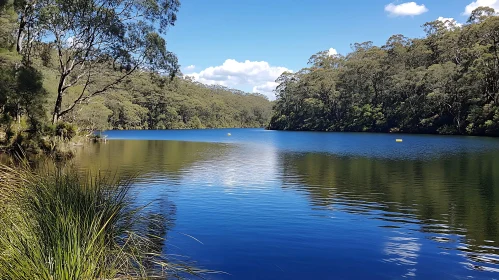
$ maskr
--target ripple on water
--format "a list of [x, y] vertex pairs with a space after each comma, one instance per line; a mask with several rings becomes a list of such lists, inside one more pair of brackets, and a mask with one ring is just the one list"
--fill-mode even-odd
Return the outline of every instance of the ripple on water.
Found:
[[[217, 276], [212, 279], [330, 279], [332, 274], [340, 279], [398, 279], [402, 278], [439, 279], [465, 278], [484, 279], [496, 277], [499, 267], [499, 213], [496, 206], [499, 202], [499, 142], [492, 139], [454, 137], [404, 136], [404, 144], [395, 143], [392, 135], [363, 134], [283, 133], [237, 130], [229, 140], [225, 131], [210, 130], [205, 133], [158, 132], [153, 139], [164, 139], [176, 141], [110, 141], [80, 155], [79, 162], [89, 170], [117, 169], [126, 174], [138, 173], [134, 192], [140, 204], [156, 199], [176, 205], [163, 208], [174, 213], [176, 226], [169, 228], [167, 252], [190, 256], [205, 267], [226, 271], [232, 276]], [[111, 132], [112, 136], [130, 139], [133, 135], [128, 132]], [[151, 132], [144, 132], [141, 139], [148, 139]], [[184, 234], [195, 237], [200, 243]]]

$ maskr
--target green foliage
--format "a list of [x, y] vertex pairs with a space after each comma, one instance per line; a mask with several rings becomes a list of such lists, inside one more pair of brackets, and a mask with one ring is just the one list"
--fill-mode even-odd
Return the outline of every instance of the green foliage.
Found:
[[41, 72], [35, 68], [31, 66], [18, 65], [18, 61], [14, 60], [9, 60], [0, 55], [0, 98], [1, 112], [4, 116], [4, 120], [11, 119], [16, 119], [18, 122], [22, 115], [26, 115], [30, 121], [41, 120], [45, 118], [44, 104], [47, 96], [47, 92], [43, 86], [43, 76]]
[[[52, 49], [56, 50], [57, 62], [55, 66], [59, 72], [52, 116], [54, 125], [63, 116], [74, 110], [77, 105], [94, 97], [108, 92], [108, 90], [120, 84], [132, 73], [141, 68], [156, 72], [167, 73], [173, 77], [178, 71], [179, 67], [176, 55], [166, 50], [166, 40], [159, 34], [164, 34], [175, 21], [180, 4], [179, 0], [150, 0], [146, 1], [126, 0], [109, 1], [105, 0], [42, 0], [38, 1], [14, 1], [14, 9], [18, 17], [16, 28], [16, 49], [23, 57], [23, 63], [30, 66], [38, 57], [44, 66], [52, 66]], [[122, 69], [126, 71], [108, 71], [103, 79], [99, 76], [102, 69]], [[67, 94], [72, 90], [79, 91], [76, 95]], [[64, 102], [70, 103], [63, 107]], [[101, 83], [94, 83], [97, 79]]]
[[498, 115], [499, 105], [499, 35], [499, 18], [488, 8], [479, 8], [471, 14], [468, 26], [459, 27], [451, 22], [443, 23], [439, 21], [430, 22], [424, 25], [427, 36], [421, 39], [410, 39], [400, 35], [393, 35], [383, 47], [373, 46], [372, 42], [354, 44], [352, 52], [346, 56], [331, 56], [325, 51], [312, 56], [309, 62], [310, 67], [293, 74], [285, 73], [278, 79], [277, 96], [269, 128], [283, 130], [359, 131], [488, 135], [499, 135]]
[[[123, 0], [116, 1], [86, 0], [62, 1], [58, 0], [24, 1], [5, 0], [0, 6], [0, 21], [7, 23], [0, 30], [5, 30], [8, 40], [0, 42], [0, 102], [3, 130], [12, 132], [5, 143], [11, 144], [16, 135], [23, 133], [16, 143], [25, 148], [33, 147], [32, 151], [51, 151], [56, 143], [71, 140], [75, 130], [67, 131], [67, 127], [60, 127], [59, 121], [74, 124], [89, 135], [95, 130], [115, 129], [170, 129], [236, 127], [265, 127], [271, 117], [271, 103], [262, 95], [245, 93], [227, 88], [203, 85], [181, 77], [173, 77], [179, 67], [175, 55], [166, 50], [166, 42], [159, 34], [175, 23], [180, 4], [178, 0], [163, 0], [145, 1]], [[20, 127], [20, 122], [25, 120], [29, 125]], [[49, 129], [48, 121], [57, 126]], [[44, 34], [34, 39], [33, 34]], [[16, 122], [15, 129], [9, 130]]]
[[0, 209], [0, 273], [4, 279], [110, 279], [116, 278], [141, 279], [149, 277], [175, 276], [184, 273], [196, 274], [201, 271], [185, 265], [178, 265], [158, 256], [161, 248], [157, 243], [161, 238], [157, 236], [165, 226], [164, 220], [158, 219], [157, 214], [152, 216], [144, 215], [143, 209], [134, 207], [129, 199], [130, 180], [111, 180], [100, 177], [83, 177], [72, 171], [57, 170], [37, 174], [27, 170], [18, 171], [2, 166], [0, 170], [0, 201], [2, 205]]
[[206, 86], [180, 77], [161, 81], [150, 73], [138, 73], [131, 76], [127, 82], [124, 89], [111, 90], [107, 95], [92, 99], [89, 103], [79, 106], [78, 110], [62, 118], [66, 121], [74, 122], [81, 128], [90, 132], [97, 130], [112, 129], [179, 129], [202, 128], [241, 127], [263, 127], [267, 125], [271, 114], [271, 103], [263, 95], [245, 93], [221, 87]]
[[98, 97], [93, 100], [89, 101], [86, 105], [82, 106], [81, 110], [71, 113], [64, 119], [69, 120], [77, 124], [79, 128], [85, 131], [89, 132], [89, 134], [97, 130], [105, 130], [110, 128], [109, 122], [109, 118], [113, 113], [104, 103], [106, 99], [102, 97]]
[[13, 0], [0, 0], [0, 52], [3, 48], [8, 50], [12, 48], [14, 44], [14, 39], [12, 35], [14, 32], [17, 18], [14, 9]]
[[18, 70], [17, 77], [17, 96], [22, 107], [24, 107], [26, 111], [26, 114], [30, 120], [41, 120], [46, 117], [43, 106], [46, 100], [47, 95], [47, 91], [43, 88], [43, 76], [41, 72], [33, 67], [23, 66]]
[[55, 130], [55, 135], [61, 137], [66, 140], [70, 140], [76, 136], [77, 134], [77, 130], [76, 126], [73, 125], [68, 123], [62, 122], [61, 122], [57, 124]]

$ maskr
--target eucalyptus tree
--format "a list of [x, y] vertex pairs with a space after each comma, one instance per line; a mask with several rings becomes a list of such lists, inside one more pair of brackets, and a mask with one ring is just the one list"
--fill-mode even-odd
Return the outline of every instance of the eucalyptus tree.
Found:
[[50, 45], [57, 54], [57, 68], [59, 73], [56, 98], [52, 115], [53, 124], [73, 110], [76, 106], [117, 87], [133, 73], [139, 70], [143, 70], [171, 75], [175, 74], [179, 68], [176, 56], [167, 50], [164, 35], [170, 26], [174, 25], [180, 5], [180, 0], [15, 0], [15, 6], [18, 14], [17, 51], [27, 57], [31, 56], [33, 43], [44, 43]]
[[378, 47], [369, 42], [353, 44], [351, 53], [343, 57], [328, 56], [326, 51], [313, 55], [309, 62], [313, 65], [294, 74], [284, 74], [276, 81], [279, 85], [276, 90], [277, 96], [274, 107], [274, 112], [269, 129], [302, 130], [396, 132], [486, 135], [499, 136], [499, 16], [493, 9], [480, 7], [472, 12], [467, 24], [459, 24], [452, 20], [436, 20], [422, 25], [427, 35], [422, 38], [410, 39], [400, 35], [391, 36], [383, 47]]
[[496, 14], [494, 9], [493, 8], [481, 6], [472, 11], [472, 12], [467, 22], [470, 23], [476, 23], [481, 22], [488, 18], [489, 17], [493, 16]]

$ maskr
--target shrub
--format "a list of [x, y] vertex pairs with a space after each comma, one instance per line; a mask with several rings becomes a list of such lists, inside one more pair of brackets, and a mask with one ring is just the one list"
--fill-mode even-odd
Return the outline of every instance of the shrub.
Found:
[[73, 125], [68, 123], [62, 122], [60, 123], [58, 123], [55, 129], [55, 135], [63, 138], [64, 139], [69, 141], [77, 135], [77, 130], [76, 126]]

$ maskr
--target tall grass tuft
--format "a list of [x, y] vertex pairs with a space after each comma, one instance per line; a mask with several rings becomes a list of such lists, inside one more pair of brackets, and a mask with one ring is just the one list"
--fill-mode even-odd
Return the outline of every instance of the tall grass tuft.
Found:
[[145, 233], [141, 230], [145, 215], [141, 216], [141, 209], [133, 208], [128, 193], [130, 189], [130, 180], [116, 180], [98, 176], [89, 178], [74, 172], [53, 171], [41, 174], [33, 172], [25, 168], [21, 170], [0, 166], [0, 279], [111, 279], [122, 278], [131, 279], [159, 277], [164, 278], [180, 278], [187, 274], [201, 275], [202, 271], [188, 266], [168, 263], [154, 247], [153, 241], [160, 237]]

